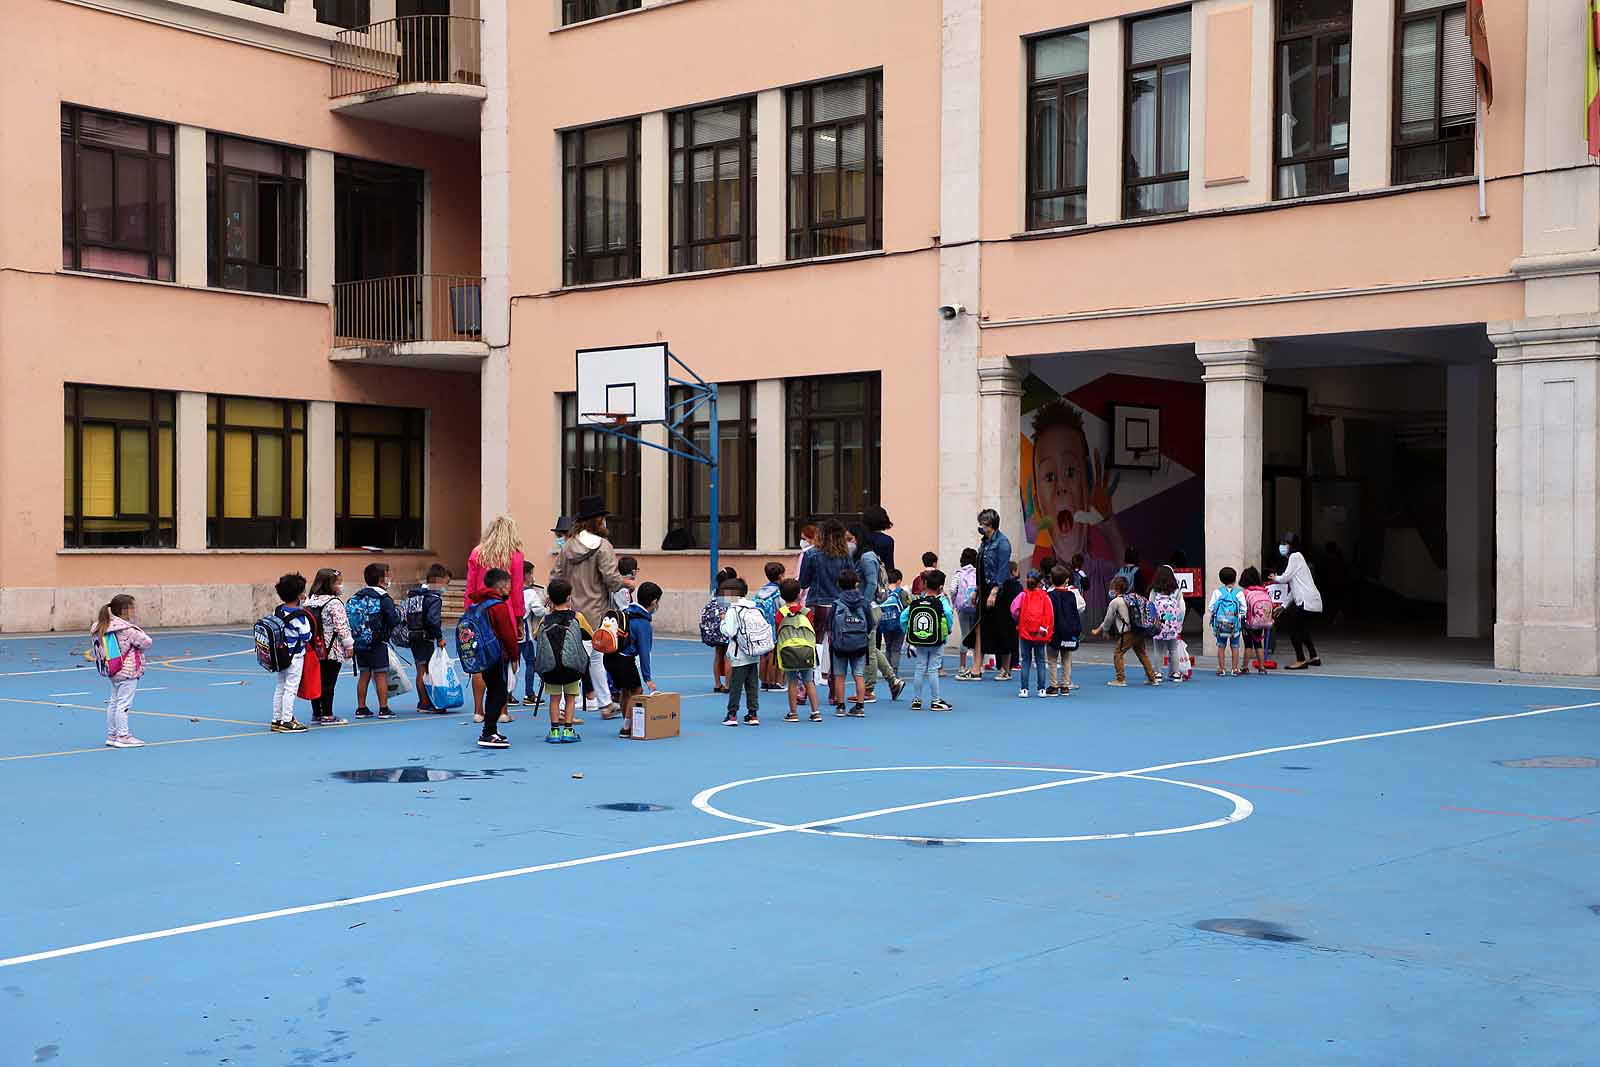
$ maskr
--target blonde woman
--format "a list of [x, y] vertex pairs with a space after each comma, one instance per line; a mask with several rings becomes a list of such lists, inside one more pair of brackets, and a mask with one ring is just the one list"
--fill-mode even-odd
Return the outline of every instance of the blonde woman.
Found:
[[[508, 602], [512, 605], [514, 614], [523, 602], [522, 584], [524, 569], [523, 541], [517, 523], [509, 515], [496, 516], [485, 528], [481, 542], [470, 552], [468, 561], [466, 600], [470, 604], [476, 595], [488, 591], [483, 578], [492, 569], [504, 570], [511, 575], [512, 587]], [[481, 675], [473, 675], [474, 722], [483, 722], [483, 705], [486, 683]], [[515, 697], [508, 694], [507, 707], [518, 703]], [[502, 714], [501, 722], [513, 721], [508, 714]], [[497, 669], [505, 670], [503, 662]]]

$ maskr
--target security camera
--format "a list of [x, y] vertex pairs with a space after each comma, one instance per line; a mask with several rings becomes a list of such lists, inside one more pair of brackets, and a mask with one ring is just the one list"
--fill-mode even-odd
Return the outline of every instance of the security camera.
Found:
[[963, 305], [956, 304], [952, 305], [948, 304], [939, 307], [938, 310], [940, 317], [946, 320], [952, 320], [966, 311]]

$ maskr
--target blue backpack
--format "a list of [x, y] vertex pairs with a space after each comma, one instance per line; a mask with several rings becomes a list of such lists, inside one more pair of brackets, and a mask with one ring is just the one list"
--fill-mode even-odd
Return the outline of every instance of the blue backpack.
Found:
[[901, 614], [906, 605], [904, 590], [894, 590], [886, 595], [879, 604], [882, 614], [879, 624], [879, 632], [886, 635], [902, 634]]
[[834, 604], [830, 620], [830, 648], [833, 653], [848, 657], [860, 655], [867, 651], [870, 628], [866, 603], [858, 598], [852, 603], [841, 598]]
[[498, 599], [490, 599], [471, 605], [457, 624], [456, 635], [457, 656], [463, 670], [470, 674], [480, 674], [501, 662], [503, 658], [503, 650], [489, 618], [489, 612], [492, 607], [505, 602]]
[[1210, 620], [1214, 634], [1219, 638], [1235, 636], [1241, 632], [1244, 611], [1241, 597], [1237, 589], [1224, 588], [1219, 590], [1219, 594], [1212, 608]]
[[355, 650], [366, 651], [384, 642], [378, 635], [376, 630], [381, 626], [382, 602], [378, 596], [362, 591], [351, 597], [346, 605], [348, 619]]
[[778, 609], [783, 604], [778, 585], [774, 584], [770, 589], [764, 589], [756, 594], [753, 599], [769, 626], [776, 630], [778, 619]]
[[1138, 636], [1149, 637], [1157, 631], [1157, 620], [1154, 607], [1146, 598], [1136, 593], [1130, 591], [1123, 594], [1128, 609], [1131, 631]]

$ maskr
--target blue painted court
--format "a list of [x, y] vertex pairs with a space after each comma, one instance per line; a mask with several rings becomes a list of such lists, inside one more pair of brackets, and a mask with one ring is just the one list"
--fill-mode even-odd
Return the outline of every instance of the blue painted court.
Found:
[[[699, 644], [663, 642], [657, 675], [685, 694], [683, 738], [627, 743], [592, 715], [581, 745], [543, 745], [544, 722], [519, 709], [508, 752], [479, 750], [469, 715], [416, 716], [400, 697], [401, 717], [294, 735], [268, 734], [270, 684], [241, 632], [161, 633], [131, 721], [146, 749], [103, 749], [103, 686], [69, 637], [0, 641], [0, 796], [5, 802], [6, 876], [0, 884], [0, 1064], [741, 1064], [1200, 1063], [1594, 1063], [1600, 1017], [1600, 768], [1600, 690], [1304, 676], [1222, 679], [1203, 671], [1189, 685], [1107, 690], [1108, 667], [1080, 666], [1071, 698], [1019, 700], [1008, 683], [945, 683], [954, 714], [928, 714], [882, 699], [865, 719], [784, 725], [777, 693], [764, 700], [762, 728], [725, 729]], [[347, 676], [339, 710], [354, 707]]]

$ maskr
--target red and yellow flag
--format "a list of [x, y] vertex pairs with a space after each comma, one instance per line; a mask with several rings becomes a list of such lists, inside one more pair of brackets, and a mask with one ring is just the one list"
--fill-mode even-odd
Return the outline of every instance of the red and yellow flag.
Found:
[[1586, 102], [1585, 125], [1588, 151], [1591, 156], [1600, 156], [1600, 0], [1588, 0], [1588, 45], [1586, 59]]
[[1492, 107], [1493, 93], [1492, 71], [1486, 21], [1483, 0], [1468, 0], [1467, 15], [1469, 42], [1474, 65], [1474, 72], [1478, 90], [1482, 95], [1485, 111]]

